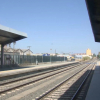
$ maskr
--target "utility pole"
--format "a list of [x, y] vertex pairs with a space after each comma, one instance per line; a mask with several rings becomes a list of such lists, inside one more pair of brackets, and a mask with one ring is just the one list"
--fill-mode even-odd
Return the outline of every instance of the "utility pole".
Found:
[[[50, 56], [50, 64], [52, 62], [51, 59], [51, 53]], [[53, 50], [51, 49], [50, 49], [51, 51]]]
[[56, 55], [56, 48], [55, 50], [55, 57]]
[[[27, 46], [29, 49], [30, 51], [30, 47], [32, 46]], [[29, 50], [29, 54], [30, 56], [30, 52]]]

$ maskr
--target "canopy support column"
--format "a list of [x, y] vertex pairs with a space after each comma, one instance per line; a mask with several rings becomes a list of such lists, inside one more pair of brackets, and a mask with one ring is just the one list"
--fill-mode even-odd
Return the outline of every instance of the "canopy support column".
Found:
[[3, 59], [4, 61], [4, 55], [3, 57], [4, 53], [4, 44], [1, 44], [1, 67], [3, 67], [3, 61], [4, 63]]

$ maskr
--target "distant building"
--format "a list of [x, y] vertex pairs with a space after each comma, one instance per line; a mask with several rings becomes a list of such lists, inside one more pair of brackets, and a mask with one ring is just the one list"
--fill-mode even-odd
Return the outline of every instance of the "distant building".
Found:
[[86, 50], [86, 55], [87, 55], [91, 56], [92, 54], [91, 50], [89, 49]]
[[72, 56], [67, 54], [67, 55], [62, 54], [58, 54], [57, 57], [64, 57], [71, 58]]
[[54, 53], [52, 53], [48, 55], [52, 56], [56, 56], [56, 54]]
[[32, 55], [36, 56], [42, 56], [44, 54], [40, 53], [37, 53]]
[[82, 59], [83, 56], [81, 55], [75, 55], [75, 58]]
[[50, 56], [50, 54], [46, 53], [47, 54], [43, 54], [43, 56]]
[[[33, 52], [29, 49], [14, 49], [10, 47], [9, 48], [6, 44], [4, 47], [4, 52], [7, 53], [11, 53], [9, 54], [14, 53], [19, 53], [21, 55], [33, 55]], [[0, 49], [1, 52], [1, 48]], [[0, 46], [1, 47], [1, 44]]]
[[15, 49], [15, 52], [19, 52], [21, 56], [22, 55], [33, 55], [33, 52], [29, 49]]
[[92, 56], [87, 55], [83, 55], [83, 57], [89, 57], [91, 60]]
[[86, 53], [74, 53], [76, 54], [72, 54], [75, 55], [86, 55]]
[[[7, 47], [7, 45], [5, 45], [4, 48], [5, 50]], [[1, 44], [0, 46], [0, 52], [1, 50]]]
[[76, 57], [75, 58], [81, 59], [87, 54], [85, 53], [77, 53], [73, 55]]

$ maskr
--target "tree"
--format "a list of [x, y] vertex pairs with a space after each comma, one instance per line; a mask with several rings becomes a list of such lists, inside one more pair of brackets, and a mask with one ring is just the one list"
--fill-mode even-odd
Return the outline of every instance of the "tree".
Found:
[[100, 55], [97, 55], [97, 58], [100, 58]]
[[97, 58], [100, 58], [100, 52], [98, 52]]
[[100, 58], [99, 54], [98, 56], [97, 54], [97, 58]]
[[100, 52], [97, 54], [100, 55]]
[[93, 58], [96, 57], [96, 54], [93, 54], [92, 58], [93, 56]]

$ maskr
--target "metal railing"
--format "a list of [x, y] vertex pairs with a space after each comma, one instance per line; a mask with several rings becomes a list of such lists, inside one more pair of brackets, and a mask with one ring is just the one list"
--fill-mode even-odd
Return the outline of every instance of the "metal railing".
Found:
[[[4, 54], [4, 60], [3, 65], [7, 65], [18, 64], [33, 64], [34, 63], [35, 65], [37, 60], [39, 64], [40, 63], [44, 63], [42, 62], [46, 63], [44, 62], [50, 62], [63, 61], [67, 61], [67, 57], [63, 57], [51, 56], [34, 56], [30, 55], [32, 56], [28, 55], [19, 55], [18, 53], [12, 54], [8, 53], [10, 54]], [[0, 66], [1, 64], [1, 54], [0, 56]]]

